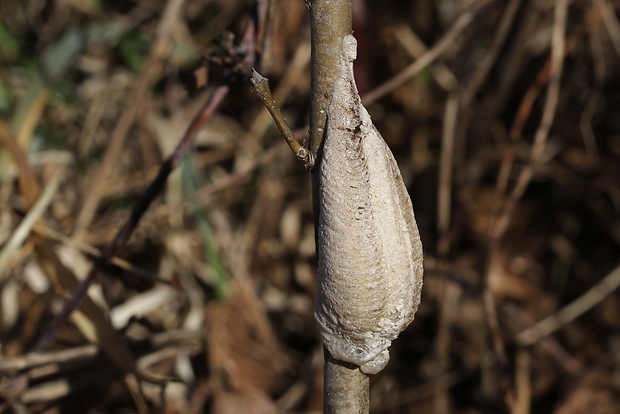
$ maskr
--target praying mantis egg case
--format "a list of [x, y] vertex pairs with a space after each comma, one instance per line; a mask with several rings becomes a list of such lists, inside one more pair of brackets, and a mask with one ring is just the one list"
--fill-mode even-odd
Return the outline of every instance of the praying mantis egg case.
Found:
[[336, 82], [328, 112], [327, 129], [319, 171], [318, 277], [315, 315], [324, 344], [334, 358], [360, 366], [363, 373], [374, 374], [383, 369], [389, 360], [389, 345], [411, 322], [419, 304], [422, 286], [422, 247], [411, 201], [391, 151], [373, 124], [368, 113], [362, 104], [353, 78], [353, 61], [356, 56], [357, 41], [348, 34], [343, 40], [340, 75]]

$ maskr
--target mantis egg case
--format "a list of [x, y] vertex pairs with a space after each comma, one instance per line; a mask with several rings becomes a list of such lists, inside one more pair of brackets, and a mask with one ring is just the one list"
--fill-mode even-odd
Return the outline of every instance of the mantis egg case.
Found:
[[368, 113], [362, 104], [353, 77], [353, 61], [356, 56], [356, 39], [349, 35], [344, 37], [339, 77], [335, 84], [328, 112], [326, 133], [319, 172], [318, 275], [315, 314], [323, 342], [334, 358], [360, 366], [363, 373], [374, 374], [383, 369], [389, 360], [388, 349], [392, 342], [411, 322], [419, 304], [422, 285], [422, 247], [411, 201], [391, 151], [373, 124]]

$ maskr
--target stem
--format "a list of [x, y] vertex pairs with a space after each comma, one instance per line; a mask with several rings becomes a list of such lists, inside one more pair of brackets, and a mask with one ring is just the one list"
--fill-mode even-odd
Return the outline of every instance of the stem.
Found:
[[334, 359], [325, 348], [324, 395], [324, 408], [323, 412], [326, 414], [363, 414], [369, 412], [369, 377], [360, 371], [359, 367]]
[[311, 105], [309, 150], [316, 156], [322, 144], [325, 128], [327, 111], [331, 99], [334, 83], [339, 75], [339, 65], [342, 46], [342, 40], [344, 36], [352, 33], [352, 13], [351, 0], [310, 0], [312, 41], [312, 71], [311, 86], [312, 90]]
[[[312, 41], [312, 73], [311, 86], [312, 90], [310, 122], [310, 136], [308, 148], [318, 164], [320, 160], [320, 150], [324, 137], [328, 107], [331, 100], [334, 84], [340, 73], [339, 66], [341, 57], [342, 43], [344, 36], [352, 33], [352, 9], [351, 0], [310, 0]], [[369, 412], [369, 377], [361, 372], [358, 367], [335, 359], [325, 350], [324, 378], [325, 382], [324, 401], [324, 414], [363, 414]], [[315, 220], [315, 230], [319, 220], [320, 212], [318, 198], [318, 180], [317, 167], [312, 173], [313, 205]], [[317, 243], [320, 242], [315, 231]]]
[[296, 140], [292, 131], [276, 103], [274, 99], [268, 83], [268, 79], [259, 74], [254, 68], [251, 80], [252, 90], [261, 100], [268, 110], [283, 136], [285, 140], [298, 159], [303, 162], [307, 169], [311, 170], [314, 164], [314, 159], [313, 154], [304, 147]]

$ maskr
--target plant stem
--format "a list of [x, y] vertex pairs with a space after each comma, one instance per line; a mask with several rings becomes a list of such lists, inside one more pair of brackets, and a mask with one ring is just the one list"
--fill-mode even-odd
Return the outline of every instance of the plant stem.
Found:
[[[344, 36], [352, 33], [352, 11], [351, 0], [310, 0], [312, 41], [312, 75], [311, 84], [312, 90], [310, 124], [310, 136], [308, 148], [318, 164], [320, 160], [320, 150], [324, 137], [328, 107], [331, 100], [334, 84], [340, 73], [339, 66]], [[359, 370], [359, 367], [336, 360], [325, 349], [325, 367], [324, 414], [363, 414], [369, 412], [369, 378]], [[318, 199], [318, 180], [317, 167], [312, 173], [313, 191], [313, 204], [315, 219], [315, 230], [320, 214]]]
[[311, 86], [312, 90], [310, 122], [310, 138], [308, 148], [314, 156], [318, 153], [323, 139], [325, 129], [327, 110], [331, 99], [334, 83], [339, 75], [339, 65], [342, 47], [342, 40], [344, 36], [352, 33], [352, 15], [351, 0], [310, 0], [311, 22], [312, 71]]
[[369, 412], [369, 377], [360, 371], [359, 367], [334, 359], [325, 348], [324, 387], [324, 414], [365, 414]]
[[303, 162], [307, 169], [311, 170], [314, 165], [314, 155], [304, 147], [296, 140], [292, 131], [276, 103], [269, 86], [268, 79], [259, 74], [254, 68], [251, 80], [252, 90], [261, 100], [268, 110], [283, 136], [285, 140], [298, 159]]

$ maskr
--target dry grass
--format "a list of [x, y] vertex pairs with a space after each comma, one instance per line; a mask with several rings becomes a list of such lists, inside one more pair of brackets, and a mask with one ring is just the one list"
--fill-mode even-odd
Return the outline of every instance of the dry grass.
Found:
[[[257, 413], [321, 411], [322, 404], [322, 351], [311, 314], [316, 266], [309, 176], [290, 153], [258, 99], [250, 93], [248, 72], [253, 45], [259, 53], [255, 66], [267, 77], [289, 123], [305, 135], [309, 97], [309, 19], [303, 1], [275, 0], [257, 37], [246, 38], [253, 3], [229, 0], [207, 1], [56, 2], [1, 0], [0, 17], [0, 412], [158, 412], [164, 395], [167, 412]], [[371, 404], [375, 413], [442, 412], [463, 413], [620, 413], [620, 382], [618, 375], [620, 309], [618, 259], [620, 251], [620, 135], [618, 93], [620, 89], [620, 1], [487, 1], [424, 0], [408, 2], [357, 1], [355, 29], [360, 49], [355, 73], [374, 121], [395, 154], [413, 199], [425, 251], [425, 289], [416, 320], [392, 347], [390, 365], [371, 381]], [[167, 179], [126, 245], [121, 243], [84, 302], [54, 332], [55, 320], [98, 258], [125, 223], [147, 190], [169, 157], [207, 101], [214, 105], [188, 154]], [[52, 332], [53, 341], [36, 354], [37, 343]]]

